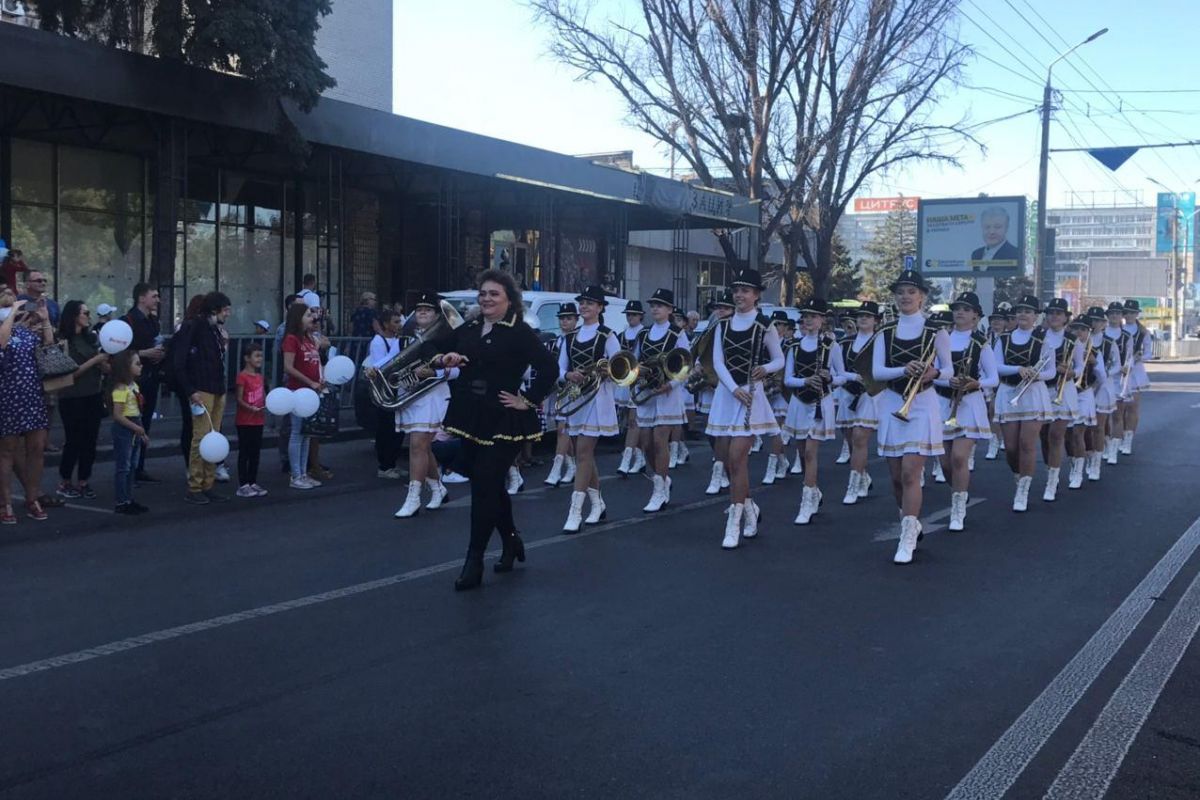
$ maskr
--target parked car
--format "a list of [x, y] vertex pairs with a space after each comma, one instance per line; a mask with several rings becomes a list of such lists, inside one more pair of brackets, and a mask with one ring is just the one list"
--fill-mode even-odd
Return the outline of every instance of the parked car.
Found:
[[[525, 321], [544, 336], [557, 336], [559, 329], [557, 315], [563, 303], [575, 302], [576, 293], [563, 292], [523, 291], [522, 295], [525, 308]], [[603, 315], [604, 323], [615, 331], [625, 330], [626, 324], [623, 311], [627, 301], [623, 298], [610, 296]], [[440, 293], [464, 318], [476, 303], [477, 290], [456, 290]]]

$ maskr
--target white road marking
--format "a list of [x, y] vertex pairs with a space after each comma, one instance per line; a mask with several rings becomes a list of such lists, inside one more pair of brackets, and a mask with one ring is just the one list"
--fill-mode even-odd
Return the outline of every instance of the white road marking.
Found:
[[1200, 626], [1200, 574], [1198, 574], [1154, 638], [1109, 701], [1045, 795], [1046, 800], [1088, 800], [1105, 796], [1129, 749]]
[[998, 800], [1004, 796], [1026, 767], [1126, 641], [1200, 544], [1200, 519], [1196, 519], [1184, 533], [1098, 630], [947, 796], [947, 800]]
[[[108, 508], [65, 502], [61, 507], [106, 514], [115, 514], [115, 510]], [[13, 501], [24, 503], [25, 496], [13, 494]]]
[[[939, 531], [947, 527], [943, 524], [938, 524], [938, 521], [949, 517], [951, 508], [947, 507], [921, 518], [922, 533], [926, 534]], [[880, 529], [874, 536], [875, 542], [899, 540], [899, 529], [900, 525], [898, 517], [896, 522]], [[986, 502], [986, 498], [976, 497], [968, 500], [967, 505], [968, 509], [978, 504]]]
[[[162, 642], [328, 602], [394, 586], [428, 576], [452, 571], [461, 567], [461, 560], [453, 560], [398, 574], [302, 597], [147, 633], [44, 659], [0, 669], [1, 682], [100, 658]], [[601, 533], [659, 520], [709, 506], [728, 503], [728, 496], [719, 496], [681, 505], [672, 505], [657, 513], [641, 515], [596, 526], [588, 526], [576, 534], [566, 535], [562, 534], [526, 543], [526, 549], [530, 550], [580, 539]], [[714, 526], [712, 547], [719, 546], [720, 529]], [[486, 554], [491, 557], [498, 556], [500, 551], [496, 549]]]

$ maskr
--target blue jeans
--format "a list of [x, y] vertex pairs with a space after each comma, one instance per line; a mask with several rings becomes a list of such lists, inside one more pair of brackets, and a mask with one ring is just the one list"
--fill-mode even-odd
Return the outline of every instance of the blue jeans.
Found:
[[133, 462], [135, 450], [134, 446], [135, 438], [133, 431], [115, 422], [112, 425], [112, 434], [115, 468], [115, 480], [114, 497], [116, 505], [121, 505], [132, 501], [135, 472]]
[[302, 434], [303, 418], [292, 413], [290, 435], [288, 445], [288, 456], [292, 479], [299, 478], [307, 473], [307, 467], [311, 437]]

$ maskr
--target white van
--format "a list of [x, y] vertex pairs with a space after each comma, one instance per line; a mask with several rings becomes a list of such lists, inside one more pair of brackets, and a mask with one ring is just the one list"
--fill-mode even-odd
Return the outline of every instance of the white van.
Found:
[[[563, 303], [574, 303], [578, 293], [534, 291], [523, 291], [522, 296], [526, 311], [525, 320], [532, 327], [544, 334], [557, 335], [559, 330], [557, 315]], [[617, 332], [624, 330], [626, 326], [624, 311], [627, 301], [623, 298], [609, 296], [603, 316], [605, 325]], [[474, 290], [456, 290], [438, 293], [464, 316], [476, 303], [478, 292]]]

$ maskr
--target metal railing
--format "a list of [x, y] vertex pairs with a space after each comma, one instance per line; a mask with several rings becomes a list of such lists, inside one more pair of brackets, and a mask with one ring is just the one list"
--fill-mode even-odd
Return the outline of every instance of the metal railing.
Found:
[[1184, 358], [1195, 358], [1200, 357], [1200, 339], [1186, 339], [1178, 341], [1155, 340], [1153, 353], [1155, 359]]

